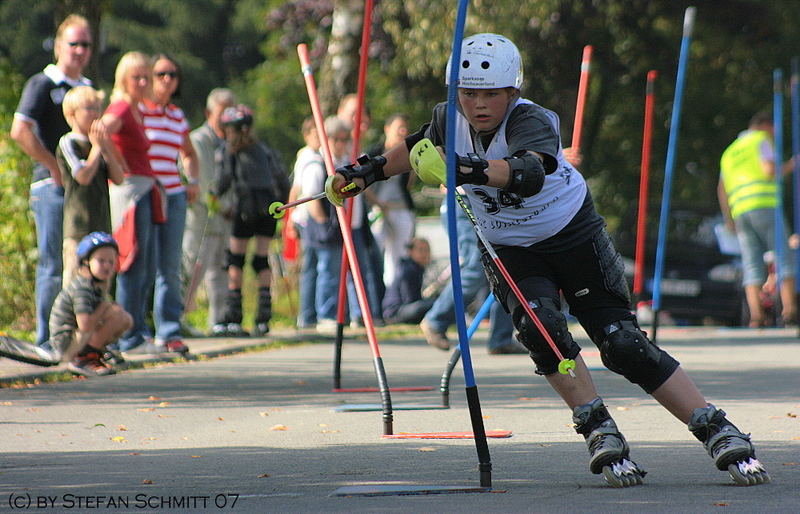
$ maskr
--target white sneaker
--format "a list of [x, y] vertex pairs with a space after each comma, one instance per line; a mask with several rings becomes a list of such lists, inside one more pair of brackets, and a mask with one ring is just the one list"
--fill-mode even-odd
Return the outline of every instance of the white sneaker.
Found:
[[324, 335], [336, 335], [338, 327], [337, 320], [324, 318], [318, 320], [316, 327], [317, 333]]

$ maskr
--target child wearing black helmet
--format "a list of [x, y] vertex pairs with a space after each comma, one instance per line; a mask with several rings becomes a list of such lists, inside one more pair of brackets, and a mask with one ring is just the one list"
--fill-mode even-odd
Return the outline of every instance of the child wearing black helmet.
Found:
[[257, 276], [259, 296], [255, 324], [255, 335], [260, 336], [268, 333], [272, 310], [270, 287], [271, 277], [268, 255], [270, 243], [276, 229], [276, 221], [268, 212], [269, 205], [276, 201], [286, 202], [289, 189], [288, 176], [278, 155], [268, 146], [255, 138], [252, 128], [253, 122], [252, 112], [245, 104], [225, 108], [221, 117], [226, 144], [217, 155], [217, 168], [218, 178], [213, 193], [220, 196], [231, 188], [235, 194], [235, 207], [230, 215], [232, 219], [232, 233], [227, 253], [228, 291], [224, 320], [213, 327], [214, 335], [243, 336], [249, 335], [242, 327], [242, 283], [247, 247], [251, 238], [255, 238], [255, 251], [250, 264]]
[[73, 373], [84, 376], [100, 376], [113, 374], [114, 370], [102, 357], [106, 346], [113, 342], [133, 326], [132, 318], [122, 307], [109, 299], [107, 291], [116, 270], [118, 247], [112, 236], [104, 232], [92, 232], [81, 240], [77, 247], [78, 270], [71, 282], [59, 293], [52, 309], [49, 321], [51, 337], [50, 343], [56, 354], [60, 355], [61, 360], [69, 362], [68, 367]]

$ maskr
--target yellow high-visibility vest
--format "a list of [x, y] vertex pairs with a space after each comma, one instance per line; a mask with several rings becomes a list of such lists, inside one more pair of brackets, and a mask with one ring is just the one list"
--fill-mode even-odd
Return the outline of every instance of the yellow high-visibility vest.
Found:
[[736, 218], [746, 212], [761, 208], [777, 208], [777, 185], [763, 170], [760, 146], [769, 137], [766, 131], [755, 130], [747, 133], [738, 138], [726, 149], [722, 155], [720, 163], [722, 181], [727, 196], [732, 218]]

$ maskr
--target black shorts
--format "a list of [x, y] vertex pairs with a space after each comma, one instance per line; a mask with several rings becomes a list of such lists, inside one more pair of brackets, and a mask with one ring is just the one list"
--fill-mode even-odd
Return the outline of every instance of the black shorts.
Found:
[[275, 234], [277, 221], [274, 217], [267, 215], [259, 216], [245, 220], [238, 213], [233, 216], [232, 237], [240, 239], [248, 239], [255, 235], [263, 236], [272, 238]]
[[[512, 277], [518, 285], [524, 282], [523, 293], [527, 299], [542, 297], [552, 298], [560, 305], [560, 290], [570, 307], [570, 313], [576, 317], [595, 343], [601, 342], [605, 336], [603, 328], [616, 321], [634, 319], [631, 309], [629, 290], [624, 274], [622, 259], [605, 230], [601, 230], [588, 240], [568, 250], [550, 253], [536, 251], [532, 248], [497, 246], [496, 252]], [[501, 299], [506, 305], [513, 306], [519, 305], [512, 291], [504, 291]]]

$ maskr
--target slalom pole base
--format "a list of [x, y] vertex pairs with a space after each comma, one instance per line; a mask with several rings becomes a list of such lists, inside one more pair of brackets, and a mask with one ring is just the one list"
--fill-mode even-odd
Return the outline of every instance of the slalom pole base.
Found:
[[[334, 408], [334, 412], [354, 412], [377, 411], [383, 411], [383, 406], [379, 404], [349, 404], [347, 405], [342, 405]], [[436, 410], [449, 409], [441, 405], [424, 405], [402, 404], [396, 405], [392, 404], [392, 410]]]
[[461, 486], [450, 486], [422, 485], [418, 486], [412, 485], [367, 485], [347, 486], [341, 487], [333, 492], [330, 496], [342, 497], [363, 496], [367, 497], [374, 496], [417, 495], [470, 493], [506, 492], [504, 491], [494, 491], [489, 487]]
[[[403, 392], [426, 391], [433, 390], [434, 386], [410, 386], [406, 387], [390, 387], [388, 391], [395, 392]], [[381, 390], [376, 387], [366, 387], [362, 388], [333, 388], [332, 393], [343, 393], [366, 392], [378, 392]]]
[[[393, 435], [384, 435], [383, 438], [390, 439], [474, 439], [474, 432], [447, 432], [415, 433], [401, 432]], [[512, 436], [512, 432], [507, 430], [488, 430], [485, 435], [490, 438], [509, 438]]]

